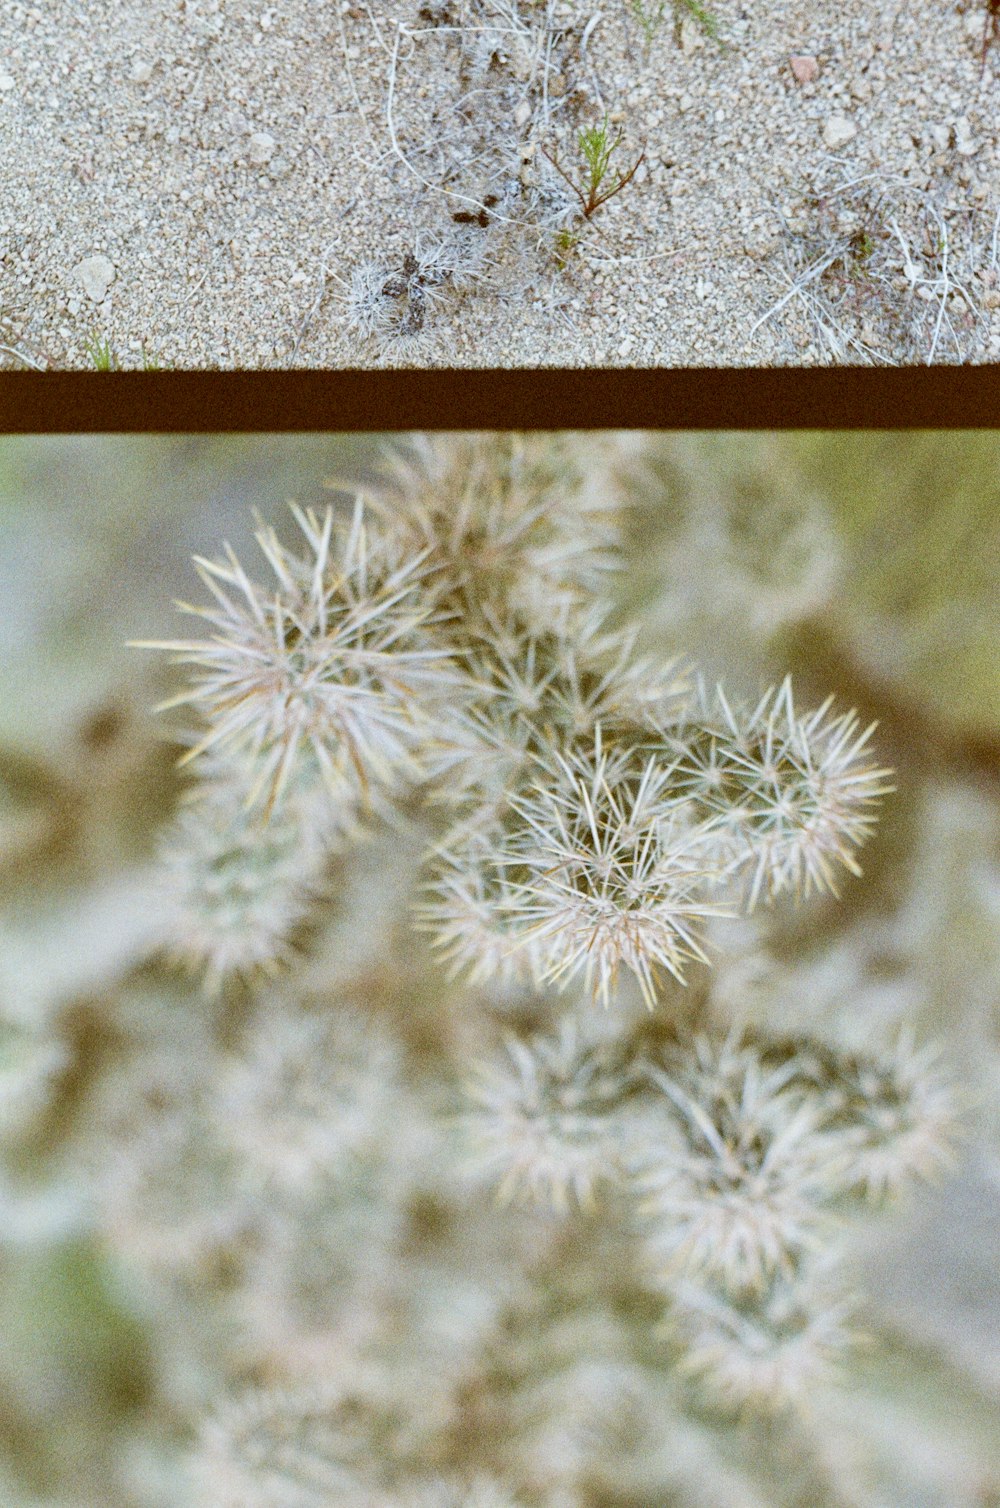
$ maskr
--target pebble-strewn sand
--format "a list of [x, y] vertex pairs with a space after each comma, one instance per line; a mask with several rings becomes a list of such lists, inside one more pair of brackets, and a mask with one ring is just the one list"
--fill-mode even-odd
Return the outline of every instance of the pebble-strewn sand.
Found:
[[[622, 165], [647, 152], [633, 183], [600, 210], [562, 271], [546, 242], [491, 250], [492, 265], [470, 293], [433, 302], [416, 343], [380, 348], [349, 329], [342, 296], [355, 268], [367, 259], [398, 265], [417, 233], [452, 232], [454, 203], [438, 189], [447, 168], [460, 94], [468, 93], [464, 151], [480, 108], [464, 74], [446, 6], [420, 10], [416, 0], [44, 0], [0, 0], [0, 366], [92, 367], [95, 349], [126, 366], [245, 367], [381, 365], [802, 365], [839, 360], [994, 360], [1000, 357], [1000, 302], [993, 231], [1000, 195], [996, 116], [1000, 43], [979, 75], [985, 0], [710, 0], [727, 46], [722, 50], [689, 18], [678, 28], [670, 0], [648, 49], [627, 0], [560, 0], [548, 14], [562, 30], [550, 58], [547, 143], [568, 163], [578, 126], [620, 116]], [[841, 246], [846, 257], [806, 286], [821, 299], [810, 314], [798, 296], [753, 330], [789, 288], [788, 278]], [[514, 0], [523, 27], [543, 25], [545, 4]], [[394, 48], [398, 52], [393, 103], [396, 154], [385, 111]], [[806, 194], [854, 181], [841, 196], [810, 207]], [[538, 116], [510, 126], [512, 143], [529, 137]]]

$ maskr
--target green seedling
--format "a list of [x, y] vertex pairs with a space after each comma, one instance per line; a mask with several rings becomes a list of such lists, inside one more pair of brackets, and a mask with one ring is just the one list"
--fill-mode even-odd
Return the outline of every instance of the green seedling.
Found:
[[707, 36], [721, 47], [725, 45], [723, 40], [718, 22], [714, 15], [703, 6], [699, 0], [673, 0], [675, 11], [679, 17], [681, 12], [686, 12], [692, 16]]
[[579, 231], [567, 227], [560, 230], [556, 235], [553, 248], [555, 261], [559, 271], [565, 270], [575, 249], [581, 238]]
[[578, 137], [578, 144], [586, 170], [580, 182], [576, 181], [561, 165], [554, 154], [542, 147], [544, 154], [573, 190], [580, 202], [583, 216], [588, 222], [598, 209], [621, 191], [633, 178], [645, 155], [643, 150], [626, 173], [611, 169], [611, 158], [624, 139], [621, 132], [611, 139], [608, 118], [606, 114], [601, 125], [580, 130]]
[[117, 355], [107, 339], [94, 331], [84, 345], [84, 350], [97, 371], [107, 372], [121, 370]]
[[851, 261], [851, 275], [857, 277], [869, 275], [867, 264], [876, 248], [876, 243], [870, 232], [863, 228], [855, 232], [851, 239], [850, 247]]
[[[107, 338], [94, 331], [85, 343], [84, 349], [95, 369], [104, 372], [115, 372], [123, 370], [117, 353]], [[143, 371], [158, 371], [162, 369], [162, 363], [153, 353], [149, 352], [143, 342], [141, 363]]]
[[661, 0], [657, 7], [648, 9], [642, 0], [631, 0], [630, 8], [644, 35], [647, 51], [651, 48], [652, 42], [662, 23], [666, 8], [666, 0]]

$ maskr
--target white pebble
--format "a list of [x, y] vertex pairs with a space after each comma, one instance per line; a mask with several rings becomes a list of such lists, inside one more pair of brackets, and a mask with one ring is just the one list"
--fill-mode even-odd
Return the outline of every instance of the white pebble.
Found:
[[956, 149], [961, 156], [973, 156], [979, 149], [979, 143], [973, 139], [969, 119], [965, 116], [960, 116], [954, 123]]
[[680, 40], [683, 53], [689, 56], [695, 51], [704, 47], [705, 41], [702, 31], [698, 23], [692, 15], [683, 15], [680, 28]]
[[842, 115], [831, 115], [825, 122], [823, 128], [823, 142], [829, 150], [836, 150], [845, 145], [857, 135], [857, 128], [853, 121]]
[[105, 255], [97, 254], [83, 260], [74, 267], [73, 274], [87, 296], [93, 301], [99, 303], [103, 301], [116, 274], [113, 263]]
[[277, 144], [276, 139], [267, 132], [258, 132], [251, 136], [248, 145], [248, 155], [251, 162], [258, 165], [263, 165], [269, 162], [275, 151]]
[[13, 76], [5, 72], [0, 72], [0, 91], [6, 92], [14, 88], [16, 82]]

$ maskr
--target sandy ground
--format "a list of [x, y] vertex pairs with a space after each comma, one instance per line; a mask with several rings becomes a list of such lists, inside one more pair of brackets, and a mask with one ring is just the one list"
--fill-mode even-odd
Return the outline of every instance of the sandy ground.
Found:
[[[567, 0], [374, 0], [93, 0], [0, 1], [0, 358], [5, 367], [167, 367], [733, 365], [996, 360], [1000, 355], [996, 219], [1000, 198], [996, 111], [1000, 42], [981, 65], [986, 0], [710, 0], [721, 46], [674, 0]], [[545, 153], [579, 179], [578, 132], [605, 117], [624, 137], [612, 162], [625, 171], [645, 151], [636, 176], [587, 223]], [[368, 290], [392, 323], [420, 295], [411, 339], [367, 336], [350, 322], [350, 287], [367, 265]], [[459, 238], [468, 273], [406, 286], [407, 253], [453, 254]], [[564, 227], [585, 232], [559, 266], [556, 237]], [[634, 7], [645, 4], [649, 43]]]

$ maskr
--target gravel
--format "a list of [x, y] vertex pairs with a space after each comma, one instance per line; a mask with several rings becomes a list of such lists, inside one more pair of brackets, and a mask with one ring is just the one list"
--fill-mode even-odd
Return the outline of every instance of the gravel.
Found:
[[[908, 241], [921, 233], [920, 204], [932, 205], [950, 231], [956, 257], [974, 211], [985, 248], [1000, 199], [996, 99], [1000, 46], [981, 64], [984, 4], [962, 0], [708, 0], [726, 44], [720, 48], [688, 15], [675, 27], [670, 2], [648, 45], [627, 0], [557, 0], [557, 17], [574, 39], [550, 77], [554, 147], [572, 163], [577, 129], [609, 115], [625, 134], [620, 159], [646, 151], [641, 173], [597, 213], [561, 271], [547, 245], [504, 250], [466, 294], [435, 299], [417, 340], [381, 349], [348, 327], [345, 296], [356, 267], [372, 259], [397, 267], [417, 236], [450, 229], [454, 202], [439, 191], [456, 102], [463, 91], [454, 31], [419, 18], [420, 0], [284, 0], [265, 6], [233, 0], [70, 0], [59, 6], [0, 0], [0, 336], [0, 366], [87, 367], [95, 337], [108, 343], [123, 367], [149, 359], [178, 368], [387, 365], [810, 365], [831, 359], [811, 320], [793, 297], [778, 316], [762, 318], [788, 291], [788, 248], [808, 219], [810, 199], [867, 176], [899, 200], [896, 222]], [[940, 333], [937, 360], [1000, 358], [1000, 322], [991, 267], [969, 258], [969, 293], [983, 317], [962, 353]], [[394, 104], [398, 156], [387, 125], [387, 94], [398, 20], [415, 33], [399, 51]], [[541, 21], [541, 0], [515, 0], [523, 19]]]

